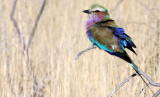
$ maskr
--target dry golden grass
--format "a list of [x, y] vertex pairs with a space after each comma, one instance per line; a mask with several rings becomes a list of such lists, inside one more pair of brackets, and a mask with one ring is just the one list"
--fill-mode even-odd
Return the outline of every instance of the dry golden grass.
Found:
[[[137, 46], [136, 51], [138, 55], [137, 56], [130, 52], [128, 52], [131, 57], [138, 66], [156, 82], [160, 82], [160, 10], [160, 0], [124, 0], [120, 2], [116, 0], [48, 0], [43, 13], [41, 17], [29, 50], [29, 55], [30, 63], [38, 85], [38, 95], [46, 97], [105, 97], [111, 93], [116, 87], [119, 84], [126, 78], [134, 72], [130, 64], [127, 63], [120, 59], [110, 55], [103, 51], [98, 49], [92, 50], [82, 55], [78, 61], [74, 64], [72, 64], [77, 54], [91, 45], [85, 34], [85, 22], [87, 19], [87, 15], [82, 13], [83, 10], [88, 8], [91, 4], [98, 3], [108, 8], [111, 16], [117, 23], [119, 25], [124, 28], [127, 34], [130, 35]], [[22, 45], [19, 41], [19, 38], [11, 20], [10, 19], [10, 15], [12, 8], [12, 0], [0, 0], [0, 60], [0, 97], [11, 97], [15, 95], [17, 97], [28, 97], [32, 95], [33, 89], [33, 85], [32, 78], [25, 61]], [[27, 42], [36, 18], [41, 6], [42, 0], [18, 0], [14, 17], [15, 17], [25, 42]], [[121, 88], [113, 97], [135, 97], [144, 85], [143, 81], [139, 77], [135, 77]], [[149, 95], [147, 96], [143, 93], [140, 97], [147, 97], [152, 95], [151, 91], [147, 88], [143, 91]], [[155, 91], [159, 88], [151, 87]]]

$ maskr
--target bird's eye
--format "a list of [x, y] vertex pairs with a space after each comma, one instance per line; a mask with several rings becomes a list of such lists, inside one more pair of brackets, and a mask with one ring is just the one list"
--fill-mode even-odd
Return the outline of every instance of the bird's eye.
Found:
[[94, 12], [101, 12], [99, 10], [95, 10]]

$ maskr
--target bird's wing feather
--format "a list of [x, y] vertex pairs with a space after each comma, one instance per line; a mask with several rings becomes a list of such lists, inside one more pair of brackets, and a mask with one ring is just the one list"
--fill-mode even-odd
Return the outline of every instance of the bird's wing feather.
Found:
[[93, 44], [97, 45], [99, 48], [104, 50], [112, 55], [118, 56], [119, 57], [130, 63], [131, 63], [131, 59], [130, 59], [122, 45], [119, 44], [119, 41], [115, 38], [116, 36], [114, 34], [112, 29], [106, 27], [102, 27], [98, 25], [94, 25], [92, 26], [91, 26], [87, 33], [89, 38]]
[[132, 51], [132, 52], [136, 54], [136, 53], [133, 48], [137, 48], [136, 47], [131, 38], [131, 37], [126, 34], [123, 28], [119, 27], [118, 26], [113, 19], [109, 18], [104, 18], [102, 21], [98, 22], [98, 25], [102, 26], [100, 27], [110, 28], [112, 31], [115, 37], [119, 43], [123, 48], [127, 48]]
[[87, 33], [88, 33], [88, 36], [93, 43], [97, 45], [98, 45], [99, 48], [105, 50], [107, 50], [111, 52], [117, 52], [115, 51], [119, 52], [123, 52], [123, 50], [121, 46], [120, 46], [118, 42], [114, 37], [114, 35], [111, 29], [101, 27], [97, 25], [98, 26], [94, 26], [90, 27], [90, 28]]
[[119, 44], [125, 48], [127, 48], [132, 51], [132, 52], [136, 54], [136, 53], [133, 49], [132, 47], [136, 48], [136, 47], [132, 40], [131, 41], [131, 37], [126, 34], [123, 28], [119, 27], [111, 27], [110, 29], [114, 30], [113, 31], [113, 33], [115, 37], [119, 43]]

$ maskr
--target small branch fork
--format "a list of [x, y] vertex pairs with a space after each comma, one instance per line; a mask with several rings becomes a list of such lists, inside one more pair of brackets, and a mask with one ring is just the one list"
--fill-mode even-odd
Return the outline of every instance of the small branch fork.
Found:
[[[156, 87], [160, 87], [160, 83], [156, 83], [152, 81], [150, 77], [141, 70], [139, 69], [141, 68], [138, 68], [140, 76], [141, 75], [149, 82], [145, 85], [144, 86], [141, 90], [137, 96], [137, 97], [141, 96], [140, 95], [147, 86], [151, 85]], [[130, 76], [119, 85], [108, 97], [112, 97], [114, 93], [118, 90], [119, 90], [120, 86], [121, 87], [127, 82], [134, 77], [138, 75], [137, 73], [135, 73]], [[94, 45], [90, 47], [78, 53], [78, 54], [75, 59], [75, 62], [80, 56], [81, 55], [85, 52], [89, 51], [89, 50], [97, 48], [97, 47], [98, 46]], [[160, 88], [155, 94], [154, 93], [152, 97], [158, 97], [158, 96], [160, 93]]]
[[143, 91], [149, 84], [148, 82], [147, 84], [145, 84], [137, 96], [137, 97], [141, 96], [140, 95]]
[[38, 24], [40, 18], [44, 9], [46, 2], [46, 0], [43, 0], [41, 7], [41, 8], [38, 14], [34, 25], [32, 29], [32, 31], [29, 37], [27, 44], [24, 42], [23, 38], [22, 33], [19, 28], [17, 24], [17, 22], [15, 18], [14, 19], [14, 15], [16, 8], [17, 0], [13, 0], [12, 10], [10, 16], [11, 19], [18, 35], [19, 40], [20, 42], [23, 46], [23, 51], [25, 56], [25, 60], [27, 67], [28, 71], [29, 71], [32, 78], [33, 86], [33, 91], [32, 96], [35, 97], [37, 95], [39, 95], [38, 97], [40, 97], [39, 93], [38, 88], [38, 86], [35, 75], [32, 68], [30, 64], [30, 61], [28, 51], [33, 38]]

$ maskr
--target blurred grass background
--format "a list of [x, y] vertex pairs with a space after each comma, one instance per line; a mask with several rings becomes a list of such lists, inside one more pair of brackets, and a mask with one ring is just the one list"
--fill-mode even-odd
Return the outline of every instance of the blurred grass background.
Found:
[[[34, 73], [37, 85], [37, 92], [36, 96], [43, 97], [105, 97], [111, 93], [125, 78], [134, 73], [134, 71], [130, 65], [122, 60], [98, 49], [91, 50], [85, 53], [73, 64], [74, 59], [79, 52], [91, 46], [91, 44], [87, 38], [85, 32], [85, 23], [88, 18], [86, 14], [82, 13], [83, 10], [88, 9], [91, 4], [97, 3], [107, 8], [110, 13], [110, 16], [116, 21], [119, 26], [124, 28], [127, 34], [131, 36], [137, 47], [135, 50], [138, 54], [137, 56], [130, 52], [128, 52], [135, 63], [147, 74], [151, 77], [154, 82], [160, 82], [160, 13], [160, 0], [89, 0], [48, 0], [46, 3], [45, 8], [41, 17], [29, 50], [29, 56], [30, 64]], [[26, 65], [22, 44], [19, 42], [19, 38], [12, 22], [10, 18], [10, 14], [12, 9], [13, 0], [0, 0], [0, 66], [0, 97], [28, 97], [33, 96], [33, 86], [32, 77]], [[14, 17], [16, 19], [25, 43], [27, 42], [36, 18], [42, 4], [43, 0], [18, 0]], [[113, 97], [136, 97], [144, 85], [143, 81], [139, 77], [135, 77], [123, 86]], [[148, 95], [142, 93], [141, 97], [147, 97], [153, 95], [147, 87], [144, 91]], [[151, 87], [155, 93], [158, 88]]]

